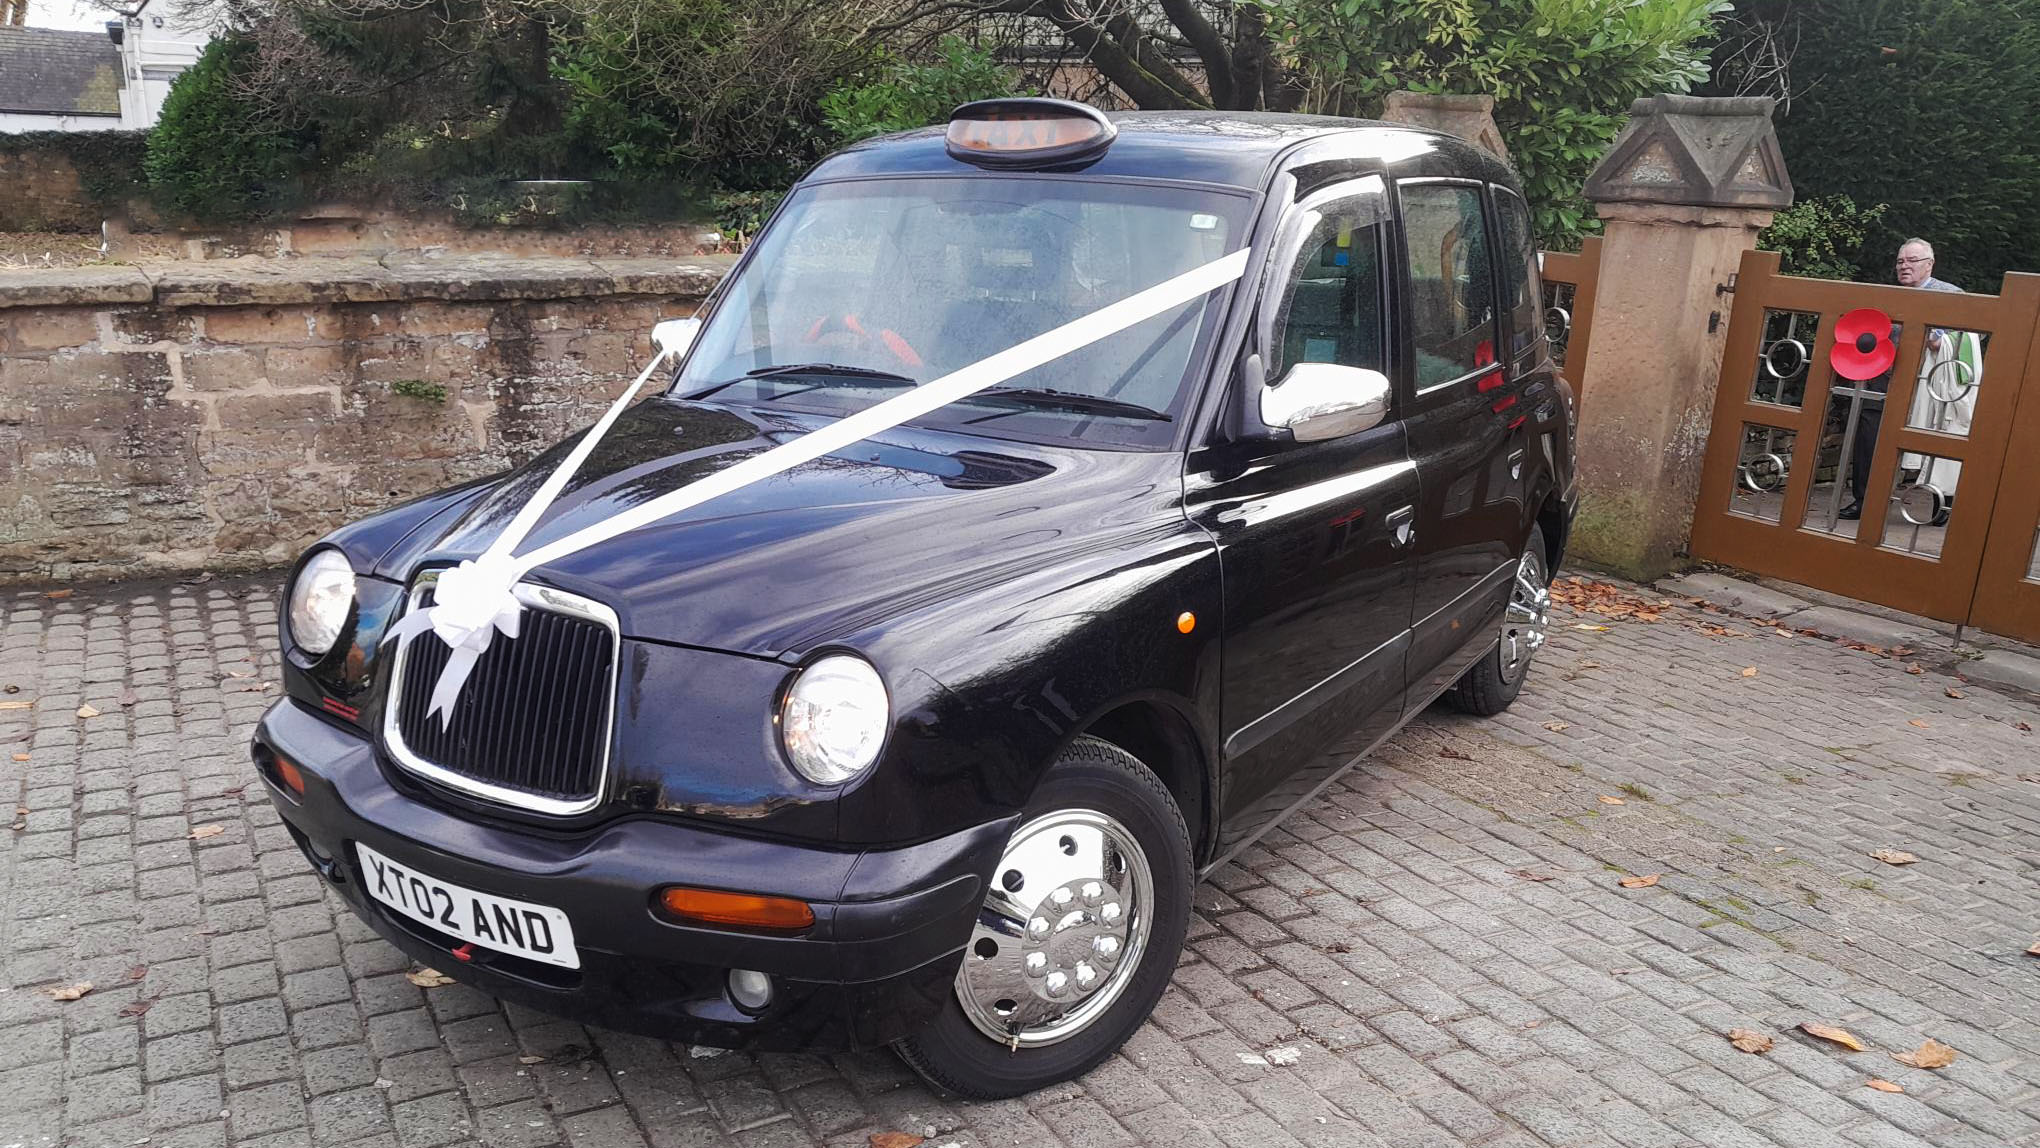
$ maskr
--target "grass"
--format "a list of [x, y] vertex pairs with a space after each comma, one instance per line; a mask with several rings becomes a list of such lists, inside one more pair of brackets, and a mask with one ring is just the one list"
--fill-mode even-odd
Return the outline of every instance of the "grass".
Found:
[[1646, 788], [1634, 783], [1623, 783], [1619, 788], [1620, 792], [1642, 801], [1651, 802], [1655, 800]]
[[1877, 886], [1874, 880], [1867, 878], [1844, 879], [1843, 884], [1849, 887], [1865, 891], [1875, 891]]

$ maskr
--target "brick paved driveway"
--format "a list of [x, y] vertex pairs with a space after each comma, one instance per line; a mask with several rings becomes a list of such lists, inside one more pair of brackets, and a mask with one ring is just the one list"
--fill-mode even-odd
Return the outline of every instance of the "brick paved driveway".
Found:
[[[1395, 1145], [1859, 1146], [2040, 1145], [2040, 958], [2022, 955], [2040, 934], [2040, 740], [2037, 708], [1841, 645], [1671, 609], [1657, 622], [1589, 618], [1559, 635], [1513, 715], [1488, 724], [1433, 713], [1198, 895], [1190, 950], [1154, 1022], [1086, 1081], [1013, 1102], [979, 1105], [935, 1099], [885, 1053], [828, 1059], [714, 1054], [565, 1025], [456, 987], [414, 988], [404, 960], [325, 896], [251, 782], [245, 734], [272, 694], [272, 582], [81, 589], [69, 599], [0, 591], [0, 739], [0, 796], [26, 810], [0, 838], [0, 1147], [54, 1145], [864, 1145], [874, 1131], [925, 1133], [937, 1145]], [[1930, 1035], [1960, 1050], [1954, 1065], [1931, 1073], [1889, 1059]], [[1873, 1049], [1853, 1054], [1795, 1031], [1806, 1019], [1844, 1025]], [[1722, 1034], [1741, 1025], [1776, 1037], [1768, 1056], [1738, 1053]], [[1893, 869], [1867, 856], [1885, 846], [1917, 853], [1919, 864]], [[82, 979], [97, 988], [67, 1004], [42, 990]], [[1652, 888], [1618, 888], [1623, 873], [1663, 875]], [[1903, 1095], [1869, 1090], [1872, 1076], [1897, 1082]]]

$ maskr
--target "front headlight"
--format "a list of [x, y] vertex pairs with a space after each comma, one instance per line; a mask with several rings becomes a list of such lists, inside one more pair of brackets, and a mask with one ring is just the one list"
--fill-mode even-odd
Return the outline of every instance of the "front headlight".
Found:
[[877, 758], [890, 724], [888, 695], [876, 669], [859, 657], [833, 654], [818, 660], [801, 671], [787, 694], [781, 709], [781, 736], [789, 758], [802, 775], [817, 784], [830, 785], [846, 781], [865, 771]]
[[345, 556], [335, 548], [320, 551], [305, 563], [291, 589], [287, 618], [291, 640], [301, 649], [314, 656], [326, 653], [337, 641], [355, 598], [355, 574]]

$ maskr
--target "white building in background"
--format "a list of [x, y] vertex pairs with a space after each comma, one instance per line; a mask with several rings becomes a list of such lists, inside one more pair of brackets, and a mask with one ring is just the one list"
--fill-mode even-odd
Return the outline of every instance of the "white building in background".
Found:
[[172, 15], [144, 10], [140, 16], [108, 20], [103, 31], [71, 31], [0, 24], [0, 134], [45, 131], [144, 130], [156, 123], [172, 81], [198, 58], [213, 32], [184, 27]]

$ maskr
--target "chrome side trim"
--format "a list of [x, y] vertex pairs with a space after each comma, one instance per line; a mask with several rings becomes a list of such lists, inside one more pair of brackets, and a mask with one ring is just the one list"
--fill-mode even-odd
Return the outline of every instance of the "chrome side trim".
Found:
[[[620, 620], [614, 611], [602, 603], [550, 587], [520, 582], [512, 590], [525, 607], [586, 619], [605, 626], [611, 638], [611, 673], [605, 687], [606, 704], [603, 723], [601, 764], [594, 793], [586, 799], [571, 801], [549, 798], [465, 777], [417, 755], [403, 742], [398, 715], [409, 651], [408, 646], [396, 656], [384, 702], [383, 745], [395, 763], [410, 773], [469, 796], [526, 811], [556, 816], [569, 816], [593, 810], [607, 795], [611, 772], [617, 689], [621, 663]], [[424, 592], [438, 580], [438, 570], [420, 573], [407, 595], [407, 611], [418, 608]]]

